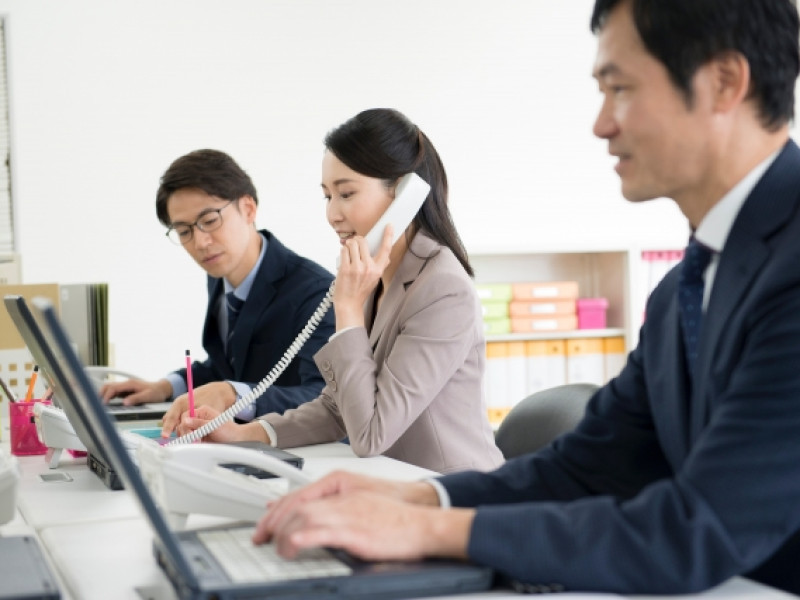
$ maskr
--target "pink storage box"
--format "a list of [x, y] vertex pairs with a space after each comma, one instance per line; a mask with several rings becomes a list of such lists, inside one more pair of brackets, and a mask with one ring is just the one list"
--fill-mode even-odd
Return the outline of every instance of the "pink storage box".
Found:
[[606, 313], [608, 306], [608, 301], [604, 298], [583, 298], [576, 301], [578, 322], [578, 329], [602, 329], [606, 328]]

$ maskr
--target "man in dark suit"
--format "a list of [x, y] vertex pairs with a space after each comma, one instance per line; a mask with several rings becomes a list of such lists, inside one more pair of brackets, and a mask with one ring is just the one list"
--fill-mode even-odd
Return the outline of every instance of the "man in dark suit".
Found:
[[[333, 276], [319, 265], [292, 252], [269, 231], [256, 229], [257, 194], [250, 177], [226, 154], [213, 150], [198, 150], [176, 159], [162, 176], [156, 199], [157, 216], [174, 242], [185, 249], [208, 274], [208, 305], [202, 341], [208, 358], [191, 364], [195, 401], [224, 410], [258, 383], [281, 358], [284, 352], [306, 325], [330, 286]], [[237, 415], [244, 420], [270, 412], [284, 412], [316, 397], [325, 383], [312, 357], [334, 331], [333, 311], [329, 310], [310, 338], [276, 381], [257, 401], [256, 406]], [[186, 369], [181, 369], [156, 382], [132, 380], [107, 384], [100, 390], [104, 400], [123, 395], [126, 405], [175, 399], [173, 410], [185, 409], [187, 385]]]
[[279, 500], [259, 523], [253, 541], [275, 540], [282, 555], [291, 556], [307, 546], [343, 547], [366, 558], [461, 557], [490, 566], [522, 587], [638, 593], [682, 593], [705, 589], [739, 574], [800, 594], [800, 281], [800, 148], [788, 137], [799, 65], [797, 9], [790, 0], [597, 0], [591, 22], [599, 43], [594, 71], [603, 99], [593, 132], [608, 143], [626, 199], [637, 202], [659, 197], [672, 197], [688, 220], [693, 234], [685, 259], [652, 293], [638, 344], [620, 375], [593, 395], [581, 424], [538, 453], [513, 459], [491, 473], [461, 472], [427, 482], [396, 483], [338, 473]]

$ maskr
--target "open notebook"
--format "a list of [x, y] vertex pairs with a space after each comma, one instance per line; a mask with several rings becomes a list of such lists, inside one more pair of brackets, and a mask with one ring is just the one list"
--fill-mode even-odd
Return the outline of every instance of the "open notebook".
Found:
[[370, 563], [358, 560], [342, 552], [322, 550], [310, 552], [299, 560], [288, 561], [276, 556], [271, 545], [253, 546], [250, 540], [253, 524], [239, 524], [203, 530], [173, 532], [155, 502], [72, 347], [51, 303], [45, 299], [35, 298], [32, 308], [47, 345], [52, 351], [45, 357], [49, 364], [43, 365], [54, 378], [76, 417], [81, 421], [80, 425], [105, 452], [117, 468], [127, 490], [135, 496], [152, 530], [157, 561], [169, 578], [180, 598], [343, 598], [400, 598], [453, 594], [485, 590], [491, 585], [493, 574], [490, 569], [458, 561], [431, 560], [411, 563], [401, 562]]

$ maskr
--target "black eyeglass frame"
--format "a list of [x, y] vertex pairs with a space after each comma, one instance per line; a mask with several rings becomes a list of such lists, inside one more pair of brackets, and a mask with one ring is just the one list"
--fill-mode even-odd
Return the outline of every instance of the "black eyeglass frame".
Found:
[[[222, 211], [233, 203], [239, 199], [234, 199], [228, 201], [225, 205], [219, 208], [213, 208], [204, 210], [193, 223], [174, 223], [170, 225], [165, 234], [168, 239], [176, 245], [184, 245], [192, 241], [194, 237], [194, 229], [197, 228], [200, 232], [209, 233], [215, 231], [222, 227], [223, 223]], [[202, 223], [209, 215], [214, 213], [218, 213], [209, 226]], [[184, 240], [176, 227], [181, 228], [188, 227], [188, 237]]]

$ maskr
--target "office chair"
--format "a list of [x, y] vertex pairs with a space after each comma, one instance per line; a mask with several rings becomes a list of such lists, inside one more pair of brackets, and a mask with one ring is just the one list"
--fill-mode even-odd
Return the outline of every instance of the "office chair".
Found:
[[538, 391], [530, 395], [514, 406], [500, 424], [495, 437], [496, 444], [506, 459], [538, 450], [563, 433], [573, 429], [583, 416], [587, 402], [600, 386], [589, 383], [576, 383], [558, 386]]

